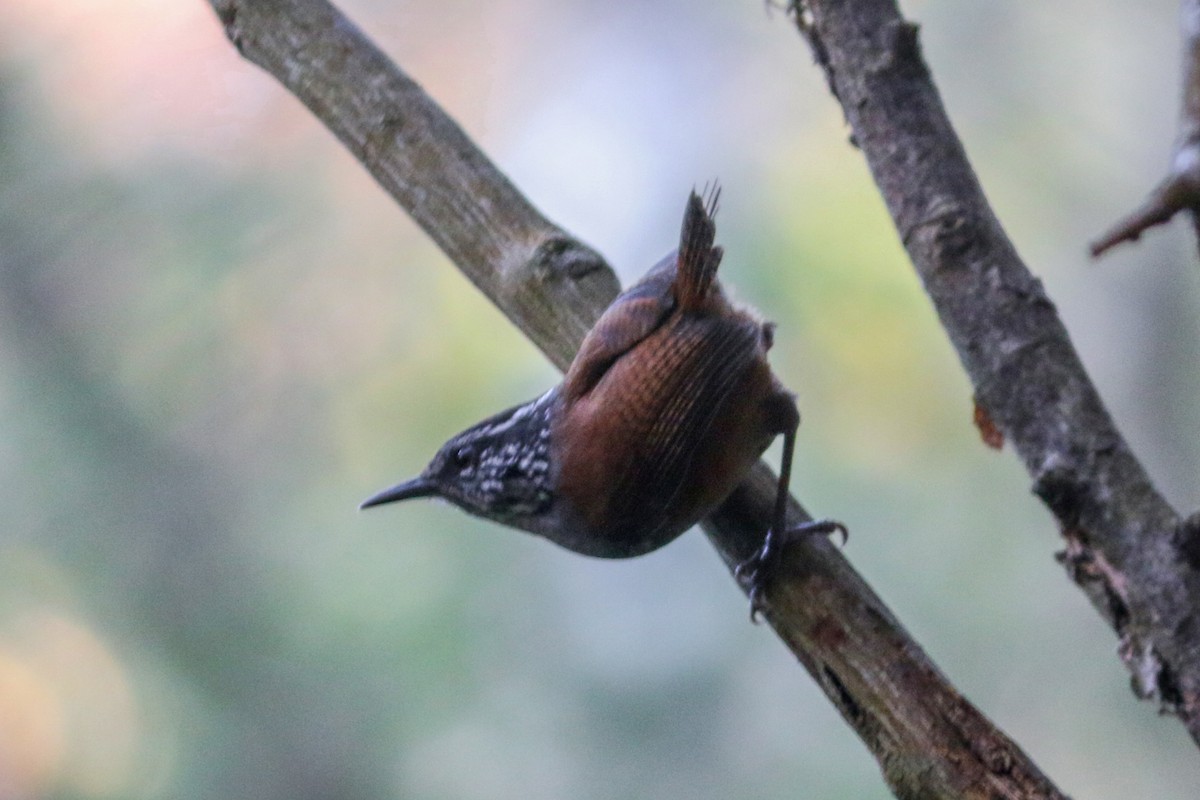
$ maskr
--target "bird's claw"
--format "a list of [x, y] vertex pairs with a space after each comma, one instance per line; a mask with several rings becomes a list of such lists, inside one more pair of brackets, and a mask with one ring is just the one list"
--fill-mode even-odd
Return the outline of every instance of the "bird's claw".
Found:
[[767, 605], [764, 597], [766, 581], [761, 578], [764, 572], [765, 559], [768, 551], [766, 543], [752, 556], [738, 565], [735, 569], [734, 574], [736, 580], [746, 587], [750, 602], [750, 619], [752, 623], [757, 624], [759, 615], [766, 611]]
[[758, 624], [760, 614], [766, 612], [769, 605], [766, 601], [766, 586], [779, 566], [783, 549], [798, 538], [814, 535], [830, 535], [837, 533], [841, 535], [843, 547], [848, 540], [848, 530], [842, 522], [826, 519], [805, 522], [777, 533], [775, 527], [769, 531], [760, 548], [748, 559], [737, 565], [734, 571], [735, 579], [746, 588], [750, 601], [750, 618], [752, 623]]

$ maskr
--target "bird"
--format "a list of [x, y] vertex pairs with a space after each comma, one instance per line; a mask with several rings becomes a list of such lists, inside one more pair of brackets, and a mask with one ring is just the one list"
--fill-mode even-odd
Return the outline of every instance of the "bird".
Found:
[[360, 509], [420, 497], [441, 498], [471, 514], [537, 535], [579, 554], [605, 558], [634, 558], [666, 545], [715, 510], [730, 495], [777, 435], [784, 439], [773, 518], [760, 548], [734, 572], [750, 596], [752, 619], [767, 608], [764, 592], [786, 542], [801, 535], [847, 533], [843, 523], [825, 519], [786, 527], [786, 506], [799, 414], [794, 396], [772, 372], [766, 356], [773, 344], [775, 325], [728, 298], [716, 276], [724, 251], [715, 242], [720, 186], [715, 185], [702, 196], [693, 189], [687, 200], [678, 248], [654, 265], [642, 280], [618, 296], [586, 335], [562, 382], [537, 398], [485, 419], [446, 441], [419, 475], [368, 497]]

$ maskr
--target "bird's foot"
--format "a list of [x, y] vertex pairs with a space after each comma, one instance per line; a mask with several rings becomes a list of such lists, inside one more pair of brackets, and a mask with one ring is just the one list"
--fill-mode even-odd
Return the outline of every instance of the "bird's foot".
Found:
[[765, 595], [766, 587], [780, 565], [784, 548], [800, 538], [816, 535], [825, 536], [840, 532], [843, 546], [848, 539], [848, 531], [843, 523], [832, 520], [824, 519], [811, 521], [777, 532], [776, 527], [769, 530], [760, 548], [749, 558], [737, 566], [734, 573], [735, 579], [747, 589], [750, 600], [750, 617], [752, 622], [757, 623], [759, 614], [767, 609]]

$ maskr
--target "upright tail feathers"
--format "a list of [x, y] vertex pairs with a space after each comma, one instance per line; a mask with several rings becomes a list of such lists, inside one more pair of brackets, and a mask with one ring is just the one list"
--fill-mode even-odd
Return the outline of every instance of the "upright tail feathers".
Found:
[[703, 308], [716, 279], [716, 275], [724, 250], [714, 245], [716, 229], [714, 219], [717, 210], [720, 193], [719, 185], [714, 184], [711, 189], [706, 189], [706, 201], [693, 190], [689, 197], [682, 226], [675, 283], [676, 301], [682, 310], [696, 311]]

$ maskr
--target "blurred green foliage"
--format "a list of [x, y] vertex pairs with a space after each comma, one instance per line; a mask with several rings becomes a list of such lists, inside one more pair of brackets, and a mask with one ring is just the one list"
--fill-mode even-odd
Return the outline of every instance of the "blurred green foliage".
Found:
[[[164, 5], [145, 0], [15, 0], [0, 10], [0, 415], [0, 770], [0, 798], [884, 798], [876, 766], [807, 677], [766, 631], [747, 625], [745, 601], [698, 534], [636, 562], [593, 562], [430, 503], [355, 514], [358, 498], [416, 470], [449, 433], [552, 384], [555, 374], [391, 204], [328, 134], [268, 78], [236, 57], [204, 3]], [[803, 414], [795, 490], [815, 513], [843, 518], [855, 531], [846, 552], [954, 681], [1075, 797], [1194, 798], [1200, 770], [1182, 727], [1132, 699], [1112, 635], [1053, 561], [1057, 533], [1012, 454], [987, 451], [970, 424], [971, 394], [817, 70], [784, 17], [744, 3], [405, 3], [359, 0], [345, 8], [464, 125], [548, 214], [606, 253], [629, 280], [671, 247], [687, 189], [717, 175], [726, 186], [719, 228], [735, 293], [781, 323], [773, 363], [799, 395]], [[1170, 145], [1177, 79], [1175, 4], [962, 2], [912, 2], [934, 73], [1002, 219], [1050, 291], [1123, 428], [1167, 495], [1183, 510], [1199, 506], [1200, 267], [1182, 224], [1090, 265], [1083, 244], [1151, 187]]]

